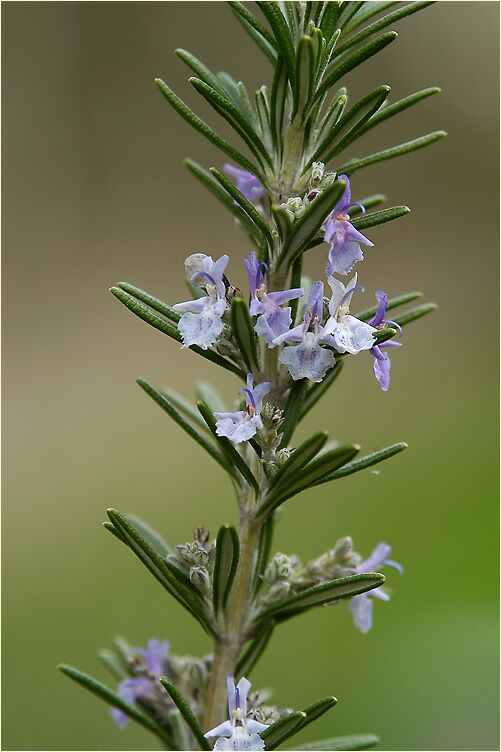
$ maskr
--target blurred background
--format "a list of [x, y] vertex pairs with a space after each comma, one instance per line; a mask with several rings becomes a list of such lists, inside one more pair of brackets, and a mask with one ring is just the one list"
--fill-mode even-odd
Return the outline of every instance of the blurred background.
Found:
[[[163, 78], [221, 133], [228, 133], [187, 83], [188, 71], [172, 50], [185, 46], [215, 70], [225, 69], [254, 88], [270, 79], [270, 69], [224, 3], [174, 2], [2, 3], [3, 140], [3, 461], [3, 748], [10, 750], [155, 749], [157, 740], [133, 725], [120, 733], [103, 704], [55, 670], [62, 660], [110, 682], [95, 653], [118, 633], [141, 645], [151, 636], [170, 639], [174, 653], [203, 655], [211, 649], [206, 636], [124, 548], [100, 526], [108, 506], [139, 513], [174, 544], [190, 539], [195, 524], [216, 528], [236, 518], [230, 487], [223, 474], [133, 383], [139, 375], [191, 397], [196, 379], [215, 380], [227, 399], [234, 398], [236, 382], [135, 318], [106, 291], [111, 284], [125, 279], [172, 303], [184, 299], [183, 260], [190, 252], [231, 253], [229, 275], [235, 283], [246, 284], [240, 259], [250, 248], [228, 214], [186, 171], [181, 160], [188, 155], [206, 166], [221, 164], [221, 155], [174, 113], [153, 85], [155, 75]], [[275, 549], [312, 558], [349, 533], [363, 555], [384, 539], [406, 568], [403, 578], [389, 572], [392, 602], [375, 604], [373, 630], [365, 636], [354, 630], [348, 605], [314, 611], [280, 628], [251, 679], [256, 687], [273, 685], [278, 705], [300, 708], [328, 693], [340, 698], [336, 708], [297, 738], [298, 742], [356, 732], [378, 732], [383, 750], [498, 750], [498, 593], [497, 408], [498, 52], [499, 5], [491, 2], [442, 2], [397, 24], [399, 40], [348, 78], [353, 99], [383, 82], [393, 86], [392, 100], [433, 84], [444, 91], [368, 134], [346, 156], [362, 155], [442, 127], [450, 136], [423, 151], [355, 173], [353, 198], [384, 191], [390, 204], [408, 203], [413, 214], [370, 231], [375, 248], [366, 252], [359, 308], [373, 304], [372, 291], [383, 288], [393, 295], [417, 289], [441, 305], [437, 313], [407, 328], [402, 349], [393, 355], [393, 382], [388, 394], [379, 391], [368, 355], [352, 359], [322, 407], [311, 412], [298, 437], [324, 427], [338, 440], [359, 442], [365, 452], [404, 439], [410, 449], [379, 468], [312, 491], [291, 503], [277, 531]], [[311, 276], [323, 273], [325, 247], [310, 252], [306, 265]]]

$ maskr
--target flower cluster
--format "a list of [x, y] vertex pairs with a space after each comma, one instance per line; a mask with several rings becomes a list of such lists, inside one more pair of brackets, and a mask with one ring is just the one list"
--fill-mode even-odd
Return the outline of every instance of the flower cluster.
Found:
[[[150, 638], [146, 648], [138, 647], [129, 648], [124, 658], [127, 672], [131, 675], [118, 684], [117, 695], [128, 704], [145, 706], [165, 725], [169, 725], [171, 713], [176, 707], [172, 700], [158, 680], [162, 676], [166, 676], [175, 681], [189, 699], [194, 714], [200, 714], [202, 702], [210, 671], [212, 658], [208, 656], [202, 659], [198, 659], [187, 656], [175, 656], [171, 654], [169, 642]], [[110, 714], [119, 727], [123, 728], [127, 725], [128, 717], [123, 711], [117, 708], [111, 708]]]
[[[304, 287], [277, 291], [267, 289], [267, 264], [259, 260], [256, 252], [252, 250], [244, 260], [250, 287], [249, 313], [254, 322], [254, 331], [267, 348], [280, 348], [279, 363], [286, 368], [293, 381], [305, 379], [320, 383], [340, 355], [369, 351], [373, 358], [375, 375], [384, 391], [388, 389], [390, 377], [390, 359], [383, 348], [399, 347], [399, 343], [387, 341], [378, 346], [375, 336], [376, 330], [395, 324], [385, 318], [387, 299], [385, 292], [377, 291], [378, 311], [370, 322], [361, 321], [350, 313], [350, 305], [355, 291], [364, 289], [357, 283], [357, 274], [345, 285], [333, 274], [348, 275], [355, 263], [363, 259], [361, 244], [372, 246], [372, 242], [359, 232], [350, 221], [349, 210], [362, 204], [352, 203], [349, 177], [340, 175], [346, 186], [343, 194], [324, 223], [324, 239], [329, 245], [326, 271], [330, 297], [324, 297], [324, 283], [320, 280], [314, 281], [304, 306], [301, 324], [293, 322], [290, 301], [304, 298]], [[201, 297], [172, 306], [175, 312], [181, 314], [178, 326], [185, 347], [196, 345], [206, 350], [221, 341], [232, 299], [237, 292], [224, 275], [230, 257], [224, 255], [215, 261], [209, 256], [199, 253], [188, 256], [184, 264], [191, 284], [201, 289]], [[217, 413], [219, 435], [227, 437], [236, 444], [252, 438], [262, 427], [260, 412], [262, 399], [274, 386], [268, 382], [254, 384], [258, 373], [248, 377], [245, 409], [227, 413]], [[307, 206], [336, 177], [334, 173], [324, 173], [323, 163], [313, 163], [308, 192], [303, 198], [289, 199], [288, 207], [294, 219], [301, 215], [300, 206]], [[249, 200], [257, 201], [261, 195], [253, 175], [227, 164], [224, 169], [235, 177], [239, 188]], [[224, 338], [231, 345], [232, 332], [228, 325]]]
[[[356, 574], [378, 571], [382, 566], [392, 566], [402, 573], [403, 569], [400, 564], [388, 558], [391, 553], [391, 547], [386, 543], [379, 543], [368, 558], [364, 560], [353, 548], [352, 539], [347, 536], [338, 540], [333, 548], [304, 565], [297, 556], [288, 556], [282, 553], [276, 553], [261, 576], [262, 583], [260, 591], [259, 602], [265, 609], [271, 603], [278, 604], [289, 596], [314, 586]], [[388, 602], [390, 596], [386, 589], [379, 588], [351, 597], [350, 603], [355, 625], [364, 634], [372, 627], [372, 597]]]

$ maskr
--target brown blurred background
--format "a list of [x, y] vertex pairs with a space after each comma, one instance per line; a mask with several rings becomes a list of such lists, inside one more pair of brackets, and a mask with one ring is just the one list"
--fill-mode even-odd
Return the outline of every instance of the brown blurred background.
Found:
[[[215, 379], [228, 400], [234, 395], [236, 383], [133, 317], [106, 290], [119, 279], [130, 281], [173, 303], [184, 298], [183, 258], [191, 252], [231, 253], [230, 276], [244, 285], [241, 257], [250, 248], [221, 206], [186, 172], [181, 160], [188, 155], [206, 166], [222, 164], [222, 156], [172, 111], [152, 83], [160, 75], [222, 133], [227, 133], [187, 83], [188, 71], [172, 50], [185, 46], [216, 70], [225, 69], [254, 88], [270, 79], [270, 68], [223, 2], [2, 3], [3, 137], [4, 504], [3, 509], [3, 748], [13, 750], [152, 749], [156, 740], [137, 728], [118, 731], [104, 705], [55, 671], [61, 659], [103, 679], [105, 675], [94, 654], [117, 632], [142, 645], [150, 636], [169, 637], [174, 652], [204, 654], [211, 648], [204, 635], [121, 546], [99, 526], [109, 505], [141, 514], [174, 544], [188, 539], [195, 524], [205, 523], [212, 531], [236, 514], [224, 475], [133, 384], [139, 375], [191, 396], [196, 378]], [[304, 495], [284, 516], [275, 541], [276, 549], [312, 557], [350, 533], [358, 549], [367, 554], [379, 540], [388, 540], [407, 571], [402, 579], [391, 575], [392, 603], [375, 605], [374, 629], [365, 637], [354, 630], [348, 607], [315, 611], [281, 628], [253, 676], [256, 686], [274, 686], [277, 704], [297, 708], [331, 692], [340, 699], [337, 708], [302, 735], [301, 740], [365, 731], [381, 734], [381, 749], [498, 749], [498, 509], [497, 500], [498, 58], [499, 5], [494, 2], [442, 2], [396, 25], [401, 38], [348, 79], [353, 99], [383, 82], [393, 86], [392, 100], [435, 83], [444, 91], [367, 135], [346, 156], [359, 156], [442, 127], [450, 137], [423, 151], [355, 174], [353, 198], [384, 191], [392, 204], [408, 203], [413, 214], [367, 233], [376, 244], [359, 271], [367, 290], [359, 307], [371, 305], [373, 291], [382, 287], [393, 295], [419, 288], [441, 305], [436, 314], [407, 328], [402, 349], [393, 356], [393, 381], [389, 394], [379, 392], [368, 357], [354, 358], [322, 408], [312, 412], [301, 432], [326, 427], [336, 439], [359, 442], [366, 451], [405, 438], [411, 448], [382, 467], [380, 475], [362, 474]], [[306, 267], [312, 276], [323, 272], [325, 249], [310, 252]]]

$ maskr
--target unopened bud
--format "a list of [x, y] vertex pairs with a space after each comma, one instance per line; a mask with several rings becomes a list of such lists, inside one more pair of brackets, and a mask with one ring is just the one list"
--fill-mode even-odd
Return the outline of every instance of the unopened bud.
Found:
[[209, 574], [206, 568], [202, 566], [195, 566], [191, 568], [189, 573], [190, 581], [196, 586], [204, 593], [210, 592], [211, 588], [211, 583], [210, 579]]

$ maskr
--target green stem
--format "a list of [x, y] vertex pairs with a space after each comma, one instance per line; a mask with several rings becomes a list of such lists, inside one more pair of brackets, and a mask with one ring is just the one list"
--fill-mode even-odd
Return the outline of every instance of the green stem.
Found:
[[207, 703], [204, 721], [204, 726], [207, 730], [223, 722], [227, 715], [226, 706], [227, 702], [226, 679], [228, 674], [234, 675], [237, 662], [242, 646], [246, 640], [245, 627], [245, 621], [248, 611], [247, 604], [254, 572], [254, 558], [259, 537], [260, 525], [256, 524], [253, 514], [243, 509], [241, 516], [239, 535], [240, 543], [240, 558], [230, 597], [226, 611], [227, 615], [224, 634], [220, 636], [215, 645]]

